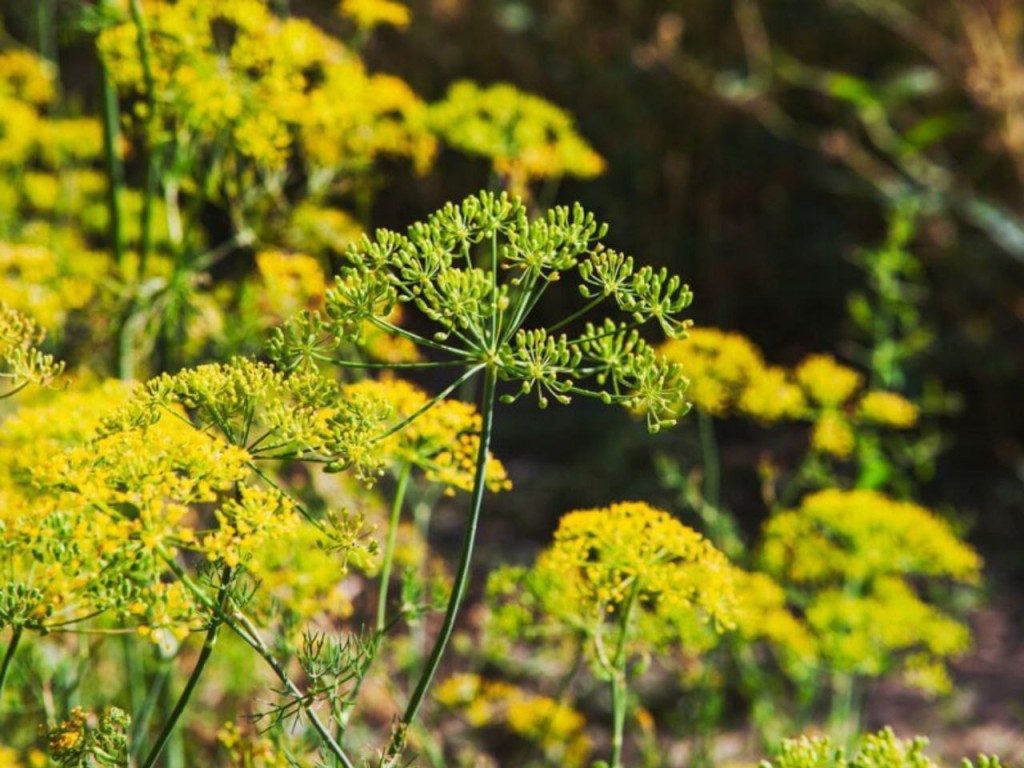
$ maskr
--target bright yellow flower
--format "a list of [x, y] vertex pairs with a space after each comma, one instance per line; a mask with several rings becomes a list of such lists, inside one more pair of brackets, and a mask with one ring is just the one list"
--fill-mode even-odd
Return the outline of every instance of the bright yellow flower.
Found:
[[617, 622], [629, 604], [633, 615], [628, 628], [631, 649], [667, 648], [677, 644], [696, 651], [717, 643], [717, 630], [735, 626], [737, 607], [733, 567], [707, 540], [666, 513], [640, 502], [626, 502], [603, 508], [570, 512], [562, 518], [551, 546], [541, 553], [533, 569], [506, 569], [492, 578], [489, 590], [502, 604], [496, 605], [494, 628], [527, 637], [547, 636], [564, 641], [581, 632], [593, 637], [607, 631], [605, 624]]
[[797, 380], [802, 385], [810, 399], [823, 407], [837, 407], [846, 403], [862, 383], [863, 377], [856, 371], [840, 364], [831, 355], [817, 354], [810, 356], [798, 365], [795, 372]]
[[55, 94], [54, 85], [56, 78], [55, 67], [49, 62], [32, 52], [19, 49], [12, 49], [0, 53], [0, 96], [7, 96], [37, 107], [44, 107], [51, 102]]
[[745, 387], [764, 370], [764, 362], [761, 353], [754, 344], [740, 334], [726, 332], [713, 328], [698, 328], [688, 331], [686, 338], [667, 342], [659, 349], [664, 355], [675, 362], [681, 363], [690, 383], [686, 396], [697, 408], [715, 416], [723, 416], [732, 410]]
[[882, 391], [870, 391], [863, 396], [858, 406], [858, 415], [866, 421], [878, 425], [900, 429], [911, 428], [917, 424], [918, 416], [918, 410], [915, 405], [900, 395], [895, 393]]
[[814, 424], [811, 437], [811, 445], [812, 449], [839, 459], [846, 459], [851, 455], [855, 442], [855, 437], [850, 424], [838, 411], [826, 410], [818, 418]]
[[773, 423], [783, 419], [798, 418], [806, 412], [806, 403], [801, 389], [782, 367], [769, 366], [755, 372], [748, 384], [739, 397], [739, 410], [764, 423]]
[[260, 303], [264, 311], [279, 321], [302, 310], [315, 310], [322, 307], [326, 290], [326, 283], [323, 271], [318, 261], [308, 255], [276, 251], [262, 251], [256, 254], [256, 264], [262, 281], [260, 297]]
[[340, 9], [341, 14], [353, 20], [360, 29], [369, 29], [381, 25], [387, 25], [404, 28], [410, 24], [411, 18], [411, 13], [407, 6], [393, 0], [341, 0]]

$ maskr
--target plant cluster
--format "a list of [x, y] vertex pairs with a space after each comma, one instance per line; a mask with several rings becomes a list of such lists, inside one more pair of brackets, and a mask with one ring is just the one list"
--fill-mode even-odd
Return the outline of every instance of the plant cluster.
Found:
[[[923, 689], [947, 689], [946, 663], [968, 647], [969, 633], [944, 598], [980, 581], [981, 559], [939, 515], [901, 497], [896, 446], [927, 414], [897, 375], [921, 347], [871, 354], [871, 378], [828, 355], [811, 355], [791, 369], [769, 364], [756, 346], [738, 333], [689, 327], [690, 290], [679, 276], [606, 246], [608, 226], [578, 204], [543, 208], [532, 194], [536, 182], [599, 175], [605, 164], [560, 107], [506, 84], [455, 83], [441, 101], [429, 105], [402, 78], [370, 70], [362, 51], [376, 28], [410, 26], [410, 9], [395, 0], [342, 0], [332, 21], [338, 37], [270, 0], [68, 2], [74, 33], [97, 53], [102, 115], [70, 117], [55, 64], [3, 38], [0, 52], [0, 628], [7, 640], [0, 661], [1, 763], [69, 766], [180, 767], [213, 759], [246, 766], [471, 765], [496, 744], [521, 765], [663, 763], [661, 738], [674, 730], [693, 737], [698, 762], [727, 695], [739, 691], [766, 737], [764, 710], [795, 692], [799, 722], [830, 696], [834, 730], [854, 719], [863, 681], [898, 672]], [[701, 533], [671, 511], [638, 500], [570, 511], [529, 564], [489, 566], [482, 604], [465, 612], [488, 493], [510, 493], [514, 472], [490, 448], [505, 405], [569, 406], [580, 399], [618, 407], [653, 435], [676, 425], [694, 404], [705, 458], [703, 484], [683, 479], [684, 501], [705, 523]], [[765, 425], [808, 424], [805, 459], [780, 489], [781, 469], [761, 469], [769, 515], [750, 546], [722, 501], [712, 420], [737, 416]], [[387, 166], [427, 173], [441, 144], [490, 160], [495, 187], [447, 205], [402, 230], [366, 230]], [[883, 731], [850, 760], [827, 740], [787, 741], [775, 761], [783, 768], [814, 764], [930, 768], [919, 741], [904, 743]], [[461, 530], [457, 558], [442, 555], [435, 519]], [[913, 277], [906, 258], [875, 270], [897, 282]], [[894, 227], [889, 250], [903, 252], [906, 233]], [[539, 309], [558, 290], [562, 315]], [[891, 291], [876, 306], [896, 312]], [[673, 714], [658, 699], [687, 702]]]

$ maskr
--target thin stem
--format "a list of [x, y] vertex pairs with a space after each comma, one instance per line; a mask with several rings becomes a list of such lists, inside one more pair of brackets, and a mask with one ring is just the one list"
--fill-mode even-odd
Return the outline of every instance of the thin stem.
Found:
[[385, 369], [389, 370], [404, 369], [427, 369], [457, 367], [464, 367], [466, 363], [464, 360], [458, 361], [431, 361], [398, 363], [388, 362], [384, 363], [351, 361], [336, 359], [324, 356], [322, 359], [342, 368], [365, 369]]
[[498, 252], [497, 231], [496, 229], [491, 238], [491, 267], [492, 289], [491, 293], [492, 307], [490, 334], [490, 342], [496, 350], [498, 343], [498, 332], [499, 328], [498, 319], [499, 314], [498, 305]]
[[238, 622], [225, 617], [225, 622], [264, 659], [288, 690], [299, 702], [314, 728], [332, 753], [345, 768], [356, 768], [352, 762], [320, 719], [277, 659], [273, 656], [260, 637], [257, 630], [248, 619], [237, 610], [235, 616]]
[[148, 110], [144, 123], [145, 170], [140, 225], [140, 236], [138, 274], [140, 280], [144, 277], [146, 265], [152, 244], [152, 229], [153, 195], [156, 178], [152, 144], [152, 129], [155, 106], [155, 85], [148, 41], [148, 32], [142, 10], [140, 0], [130, 0], [130, 12], [137, 31], [137, 42], [143, 74], [146, 106]]
[[124, 172], [119, 152], [120, 134], [120, 113], [117, 94], [106, 66], [101, 63], [101, 81], [103, 97], [103, 107], [104, 150], [108, 176], [108, 204], [110, 212], [110, 238], [116, 264], [123, 274], [125, 268], [125, 249], [123, 239], [121, 195], [124, 184]]
[[859, 713], [855, 705], [856, 697], [856, 682], [853, 674], [837, 671], [832, 673], [832, 690], [829, 723], [831, 732], [844, 744], [850, 741], [857, 730], [859, 718]]
[[720, 457], [712, 417], [701, 409], [697, 409], [697, 415], [700, 443], [705, 468], [703, 494], [704, 501], [710, 506], [717, 511], [719, 506], [721, 486]]
[[440, 632], [398, 727], [389, 752], [395, 758], [402, 748], [405, 734], [416, 717], [439, 666], [453, 631], [460, 606], [467, 590], [471, 562], [483, 499], [486, 488], [486, 473], [490, 441], [492, 436], [495, 398], [497, 383], [497, 370], [493, 365], [486, 368], [481, 403], [482, 422], [470, 508], [470, 513], [464, 533], [462, 548], [453, 586]]
[[142, 743], [142, 738], [147, 729], [151, 715], [170, 677], [172, 664], [171, 660], [166, 660], [150, 685], [146, 697], [138, 710], [133, 713], [132, 734], [130, 741], [132, 760], [136, 757], [138, 750]]
[[399, 523], [402, 507], [412, 469], [411, 462], [406, 462], [402, 465], [399, 475], [391, 512], [380, 577], [381, 581], [379, 591], [377, 611], [376, 629], [378, 633], [382, 633], [386, 625], [387, 598]]
[[470, 369], [435, 397], [427, 403], [383, 433], [375, 437], [373, 441], [378, 441], [386, 438], [399, 431], [444, 399], [454, 391], [463, 383], [471, 378], [486, 366], [483, 363]]
[[615, 328], [585, 337], [575, 339], [571, 339], [566, 343], [571, 346], [592, 342], [620, 333], [625, 333], [640, 328], [644, 323], [639, 321], [634, 322], [624, 326]]
[[370, 319], [372, 323], [384, 330], [407, 339], [419, 345], [424, 346], [451, 353], [465, 358], [469, 354], [464, 350], [429, 339], [390, 323], [383, 319], [375, 316]]
[[12, 635], [3, 659], [2, 665], [0, 665], [0, 703], [2, 703], [2, 696], [5, 683], [16, 651], [22, 636], [23, 630], [22, 626], [14, 626], [12, 630]]
[[618, 641], [613, 659], [612, 690], [613, 723], [611, 768], [622, 768], [622, 753], [624, 737], [624, 727], [627, 707], [628, 689], [626, 662], [626, 640], [633, 609], [639, 590], [640, 581], [635, 579], [623, 611]]
[[[171, 735], [178, 721], [186, 708], [213, 651], [222, 622], [218, 617], [214, 616], [194, 668], [182, 692], [178, 698], [153, 747], [140, 768], [152, 768]], [[217, 601], [219, 614], [224, 611], [229, 593], [229, 583], [231, 579], [231, 569], [225, 567]]]
[[603, 293], [593, 299], [580, 309], [558, 322], [546, 328], [549, 334], [558, 330], [584, 315], [596, 307], [607, 298]]
[[[518, 308], [514, 319], [503, 335], [502, 342], [507, 343], [521, 327], [544, 294], [549, 284], [547, 279], [540, 276], [532, 279], [521, 303]], [[538, 288], [538, 279], [542, 281]]]

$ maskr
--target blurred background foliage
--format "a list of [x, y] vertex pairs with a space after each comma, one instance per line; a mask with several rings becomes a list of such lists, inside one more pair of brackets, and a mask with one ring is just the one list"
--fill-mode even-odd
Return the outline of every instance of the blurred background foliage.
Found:
[[[540, 202], [578, 200], [612, 224], [612, 245], [685, 274], [697, 295], [696, 322], [742, 331], [779, 363], [792, 364], [812, 350], [829, 350], [862, 365], [866, 328], [880, 309], [865, 303], [864, 292], [877, 294], [878, 261], [865, 258], [884, 246], [893, 212], [914, 209], [913, 220], [896, 251], [912, 254], [910, 289], [889, 291], [890, 315], [913, 307], [912, 329], [926, 329], [903, 390], [919, 394], [943, 382], [940, 422], [947, 440], [926, 490], [930, 502], [955, 507], [968, 517], [994, 562], [1018, 576], [1019, 505], [1024, 499], [1024, 411], [1018, 406], [1024, 351], [1024, 11], [1011, 0], [943, 0], [939, 2], [879, 0], [689, 2], [476, 0], [413, 0], [409, 28], [382, 27], [361, 42], [369, 70], [396, 74], [427, 102], [442, 100], [451, 84], [467, 76], [484, 85], [506, 81], [563, 107], [605, 162], [603, 175], [538, 183]], [[629, 425], [594, 410], [594, 418], [561, 423], [557, 414], [524, 415], [503, 439], [506, 454], [534, 452], [533, 434], [542, 431], [551, 457], [571, 457], [572, 468], [552, 504], [592, 502], [631, 490], [631, 477], [650, 457], [630, 455]], [[453, 148], [451, 142], [422, 176], [383, 157], [363, 185], [375, 193], [349, 192], [348, 207], [362, 225], [401, 226], [456, 194], [496, 184], [491, 162]], [[97, 112], [102, 101], [94, 49], [79, 3], [51, 0], [28, 4], [6, 0], [0, 4], [9, 36], [59, 62], [65, 110]], [[279, 0], [277, 11], [313, 20], [331, 34], [350, 35], [351, 27], [326, 0]], [[191, 236], [211, 245], [237, 235], [226, 212], [209, 204], [198, 211]], [[750, 465], [752, 426], [729, 422], [722, 433], [726, 463]], [[215, 281], [247, 273], [256, 249], [244, 244], [211, 270]], [[755, 494], [756, 476], [733, 477], [733, 502]], [[140, 183], [144, 169], [128, 160], [129, 179]], [[539, 534], [551, 530], [552, 519], [533, 520]]]

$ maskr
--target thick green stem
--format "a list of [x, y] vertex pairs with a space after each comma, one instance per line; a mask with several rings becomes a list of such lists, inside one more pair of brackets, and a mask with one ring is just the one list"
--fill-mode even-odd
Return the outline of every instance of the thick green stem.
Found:
[[23, 633], [23, 628], [20, 626], [15, 626], [12, 631], [12, 635], [3, 659], [2, 665], [0, 665], [0, 703], [2, 703], [2, 697], [5, 683], [10, 669], [12, 665], [13, 659]]
[[481, 404], [482, 422], [470, 508], [470, 514], [464, 533], [462, 548], [453, 586], [440, 632], [398, 727], [398, 736], [391, 746], [391, 754], [396, 755], [401, 749], [405, 732], [416, 717], [439, 666], [453, 631], [460, 606], [467, 588], [472, 557], [486, 483], [489, 446], [493, 429], [493, 418], [498, 369], [489, 365], [485, 371]]
[[401, 511], [412, 468], [411, 463], [406, 462], [402, 465], [399, 475], [391, 512], [380, 577], [381, 580], [378, 599], [376, 629], [378, 633], [382, 632], [386, 624], [387, 602], [390, 579]]

